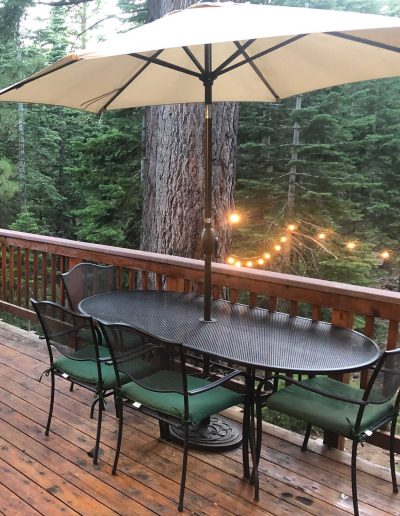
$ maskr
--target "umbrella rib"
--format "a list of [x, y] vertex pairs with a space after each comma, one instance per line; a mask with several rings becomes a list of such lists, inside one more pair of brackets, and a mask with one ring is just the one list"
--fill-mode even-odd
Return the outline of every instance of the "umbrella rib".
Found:
[[[101, 113], [101, 112], [105, 111], [110, 104], [129, 86], [132, 82], [136, 80], [151, 63], [147, 62], [143, 64], [143, 65], [124, 85], [116, 90], [113, 90], [116, 92], [112, 96], [104, 105], [99, 112]], [[162, 49], [154, 53], [152, 57], [158, 57], [163, 51]], [[95, 102], [98, 99], [94, 99]], [[88, 101], [89, 103], [92, 101]]]
[[235, 44], [238, 48], [243, 56], [249, 61], [249, 64], [255, 72], [261, 81], [266, 87], [270, 93], [274, 96], [276, 102], [279, 102], [281, 100], [279, 96], [273, 88], [257, 66], [253, 61], [249, 60], [250, 57], [247, 53], [243, 47], [239, 42], [235, 42]]
[[187, 74], [187, 75], [191, 75], [200, 79], [201, 79], [201, 74], [192, 70], [179, 66], [157, 58], [150, 57], [135, 53], [131, 53], [130, 56], [139, 59], [143, 60], [152, 64], [156, 64], [163, 67], [169, 68], [176, 71]]
[[192, 52], [188, 47], [184, 46], [183, 49], [195, 65], [199, 70], [201, 74], [204, 74], [205, 70], [204, 68]]
[[241, 45], [241, 48], [239, 47], [240, 43], [238, 42], [234, 42], [238, 49], [228, 58], [213, 71], [213, 76], [217, 76], [222, 72], [223, 74], [223, 69], [229, 64], [237, 57], [241, 55], [243, 55], [242, 49], [244, 50], [247, 48], [257, 40], [253, 39], [252, 39], [247, 41], [244, 45]]
[[254, 61], [259, 58], [269, 54], [275, 51], [309, 35], [310, 34], [299, 34], [270, 48], [258, 53], [253, 56], [249, 56], [248, 58], [225, 69], [220, 72], [220, 75], [231, 71], [239, 67]]
[[31, 82], [42, 78], [50, 74], [58, 71], [68, 66], [76, 63], [80, 61], [80, 59], [74, 59], [70, 61], [55, 69], [49, 70], [44, 73], [39, 74], [41, 75], [36, 75], [29, 77], [28, 78], [17, 83], [9, 87], [4, 89], [0, 95], [7, 92], [14, 90], [16, 90], [27, 84]]
[[372, 46], [386, 50], [392, 51], [400, 54], [400, 48], [390, 45], [371, 40], [348, 34], [339, 32], [327, 32], [326, 34], [340, 38], [349, 40]]

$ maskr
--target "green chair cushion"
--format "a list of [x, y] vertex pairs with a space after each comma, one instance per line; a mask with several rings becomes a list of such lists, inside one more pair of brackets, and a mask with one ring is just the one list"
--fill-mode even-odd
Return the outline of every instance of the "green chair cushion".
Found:
[[[307, 390], [293, 384], [276, 392], [268, 398], [267, 405], [270, 409], [298, 418], [318, 427], [350, 438], [354, 437], [354, 431], [359, 405], [333, 399]], [[314, 377], [301, 383], [323, 390], [328, 393], [356, 400], [361, 400], [364, 393], [363, 390], [326, 377]], [[368, 404], [365, 410], [360, 428], [361, 433], [393, 413], [393, 406], [391, 401], [380, 404]]]
[[[68, 374], [72, 378], [95, 385], [98, 383], [98, 374], [97, 365], [95, 360], [83, 360], [80, 358], [84, 352], [84, 356], [88, 356], [88, 349], [78, 350], [75, 355], [76, 359], [68, 357], [62, 356], [56, 359], [53, 363], [55, 369], [60, 372]], [[107, 390], [115, 388], [115, 378], [114, 367], [103, 363], [101, 365], [101, 371], [103, 383], [103, 388]], [[136, 360], [135, 365], [135, 370], [143, 370], [145, 373], [150, 365], [142, 360]], [[110, 353], [108, 348], [104, 346], [99, 346], [99, 354], [100, 358], [110, 357]], [[120, 373], [120, 382], [123, 384], [131, 380], [125, 373]], [[93, 346], [93, 357], [95, 355]]]
[[[161, 392], [150, 390], [153, 386], [154, 389], [158, 388], [162, 385], [166, 391], [168, 388], [175, 389], [182, 384], [180, 374], [169, 371], [158, 371], [158, 372], [146, 378], [145, 382], [148, 389], [134, 382], [127, 383], [122, 388], [123, 396], [133, 401], [138, 402], [151, 409], [179, 418], [183, 421], [184, 413], [184, 396], [178, 392]], [[244, 397], [240, 394], [223, 387], [216, 387], [209, 391], [189, 396], [189, 420], [191, 425], [196, 425], [210, 416], [230, 407], [244, 402]], [[210, 382], [204, 379], [191, 376], [187, 376], [188, 390], [208, 385]]]

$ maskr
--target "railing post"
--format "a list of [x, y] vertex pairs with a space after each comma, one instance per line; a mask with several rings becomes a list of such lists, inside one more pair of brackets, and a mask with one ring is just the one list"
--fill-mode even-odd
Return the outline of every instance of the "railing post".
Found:
[[184, 278], [171, 277], [167, 277], [166, 280], [166, 286], [165, 288], [167, 291], [184, 292], [185, 289]]

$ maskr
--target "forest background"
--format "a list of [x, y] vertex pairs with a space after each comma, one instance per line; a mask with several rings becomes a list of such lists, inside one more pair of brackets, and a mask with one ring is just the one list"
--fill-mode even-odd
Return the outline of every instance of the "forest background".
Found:
[[[238, 128], [235, 203], [241, 220], [233, 230], [232, 261], [270, 270], [287, 272], [349, 283], [398, 289], [399, 268], [400, 190], [400, 78], [354, 84], [311, 93], [276, 104], [240, 104]], [[54, 106], [0, 103], [0, 227], [16, 230], [125, 247], [140, 248], [142, 204], [141, 174], [143, 153], [143, 109], [133, 109], [96, 115]], [[143, 0], [119, 0], [112, 14], [105, 0], [2, 0], [0, 4], [0, 88], [14, 83], [60, 58], [73, 49], [84, 49], [89, 43], [110, 38], [106, 23], [111, 17], [120, 31], [126, 31], [148, 19], [147, 2]], [[311, 0], [306, 4], [296, 0], [252, 1], [257, 3], [344, 10], [400, 16], [400, 6], [396, 0]], [[42, 4], [50, 6], [50, 17], [38, 28], [25, 22], [27, 12]], [[382, 250], [388, 250], [388, 258], [382, 259]], [[226, 253], [219, 258], [225, 261], [230, 257]], [[288, 232], [288, 224], [296, 228]]]

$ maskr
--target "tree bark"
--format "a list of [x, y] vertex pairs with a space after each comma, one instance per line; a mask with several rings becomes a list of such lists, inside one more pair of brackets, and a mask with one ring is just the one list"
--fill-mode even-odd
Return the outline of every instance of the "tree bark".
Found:
[[18, 115], [18, 166], [19, 174], [20, 196], [20, 207], [21, 211], [26, 208], [26, 172], [25, 149], [25, 131], [24, 108], [24, 103], [17, 103]]
[[[200, 104], [183, 104], [152, 107], [145, 108], [145, 157], [142, 168], [143, 193], [144, 197], [141, 247], [144, 250], [187, 257], [202, 258], [200, 239], [204, 217], [204, 106]], [[213, 224], [219, 240], [218, 255], [225, 259], [230, 247], [232, 234], [227, 215], [234, 210], [234, 201], [233, 197], [235, 180], [238, 107], [237, 103], [215, 103], [213, 110]], [[188, 7], [195, 0], [149, 0], [148, 5], [150, 22], [172, 10]]]
[[[291, 158], [292, 164], [290, 168], [289, 177], [288, 195], [288, 199], [287, 210], [289, 217], [293, 215], [295, 207], [295, 193], [297, 178], [297, 161], [298, 155], [297, 148], [300, 142], [300, 126], [296, 119], [294, 124], [293, 131], [293, 137]], [[302, 97], [297, 95], [295, 109], [297, 110], [301, 109], [302, 103]]]

